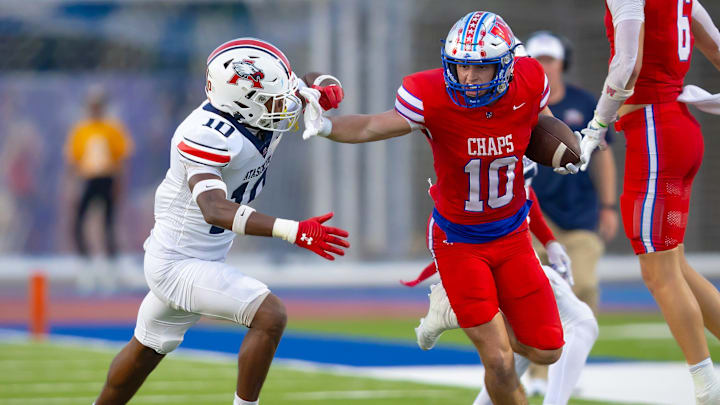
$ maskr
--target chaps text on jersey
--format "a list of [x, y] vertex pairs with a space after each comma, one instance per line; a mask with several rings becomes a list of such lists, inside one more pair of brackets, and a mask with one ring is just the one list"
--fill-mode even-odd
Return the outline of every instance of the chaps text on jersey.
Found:
[[497, 156], [509, 154], [514, 151], [514, 146], [512, 140], [512, 133], [504, 136], [496, 137], [468, 138], [467, 142], [468, 148], [468, 156]]

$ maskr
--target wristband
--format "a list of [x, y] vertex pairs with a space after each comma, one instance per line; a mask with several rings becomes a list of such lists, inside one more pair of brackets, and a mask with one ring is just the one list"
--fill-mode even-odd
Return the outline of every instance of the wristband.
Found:
[[192, 192], [192, 199], [197, 205], [197, 197], [202, 193], [207, 191], [216, 189], [223, 190], [226, 198], [227, 198], [227, 189], [226, 185], [222, 180], [216, 179], [206, 179], [197, 182], [194, 186]]
[[607, 78], [604, 84], [604, 95], [605, 95], [612, 100], [623, 102], [632, 96], [634, 92], [634, 88], [630, 89], [627, 89], [613, 85]]
[[600, 121], [596, 115], [593, 119], [593, 120], [599, 127], [603, 128], [607, 128], [608, 126]]
[[297, 221], [283, 219], [277, 218], [273, 224], [272, 235], [273, 237], [282, 239], [287, 241], [290, 243], [294, 243], [297, 235], [299, 224]]
[[233, 220], [232, 231], [240, 235], [244, 235], [247, 222], [250, 216], [250, 215], [256, 210], [246, 205], [241, 205], [237, 210]]
[[601, 209], [604, 209], [617, 210], [617, 204], [601, 204]]

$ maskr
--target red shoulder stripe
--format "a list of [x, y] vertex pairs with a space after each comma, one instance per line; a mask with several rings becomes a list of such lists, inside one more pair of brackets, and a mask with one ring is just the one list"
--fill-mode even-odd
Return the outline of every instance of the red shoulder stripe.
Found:
[[227, 164], [230, 160], [230, 156], [226, 155], [217, 154], [201, 150], [188, 145], [182, 140], [178, 145], [178, 149], [183, 152], [196, 157], [208, 160], [222, 164]]

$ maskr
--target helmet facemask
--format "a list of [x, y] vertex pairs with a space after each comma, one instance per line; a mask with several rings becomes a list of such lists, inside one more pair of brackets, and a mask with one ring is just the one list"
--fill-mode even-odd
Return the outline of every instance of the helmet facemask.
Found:
[[[512, 75], [514, 64], [514, 47], [499, 57], [482, 59], [458, 58], [449, 56], [445, 51], [445, 46], [441, 50], [447, 93], [456, 104], [462, 107], [471, 108], [483, 107], [492, 103], [504, 95], [508, 88]], [[461, 84], [457, 72], [457, 65], [492, 65], [495, 69], [494, 78], [490, 81], [478, 84]]]
[[240, 117], [251, 126], [266, 130], [284, 132], [292, 129], [295, 125], [301, 111], [302, 105], [300, 100], [297, 96], [298, 84], [296, 79], [293, 74], [293, 84], [289, 91], [282, 94], [273, 94], [257, 91], [248, 93], [247, 98], [251, 100], [255, 105], [261, 106], [261, 111], [258, 117], [253, 119], [247, 119]]

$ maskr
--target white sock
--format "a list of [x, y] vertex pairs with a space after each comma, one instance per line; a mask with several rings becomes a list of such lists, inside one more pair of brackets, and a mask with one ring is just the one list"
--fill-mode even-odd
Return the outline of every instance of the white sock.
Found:
[[708, 358], [695, 365], [690, 365], [689, 369], [694, 383], [695, 391], [697, 397], [705, 396], [718, 395], [717, 391], [720, 391], [720, 381], [718, 381], [711, 358], [709, 356]]
[[236, 394], [235, 392], [233, 405], [257, 405], [259, 404], [259, 400], [253, 401], [246, 401], [242, 399]]
[[[516, 373], [519, 379], [526, 372], [529, 367], [530, 363], [528, 359], [516, 353], [514, 355], [515, 367]], [[472, 405], [492, 405], [492, 402], [487, 391], [484, 386], [482, 390], [478, 395]]]
[[579, 379], [582, 370], [586, 362], [587, 357], [598, 335], [598, 329], [597, 322], [593, 319], [588, 319], [579, 322], [566, 328], [565, 333], [565, 343], [562, 354], [558, 361], [549, 367], [547, 393], [544, 399], [543, 405], [564, 405], [568, 403], [573, 390]]

